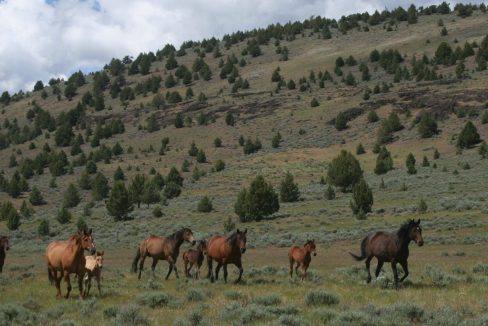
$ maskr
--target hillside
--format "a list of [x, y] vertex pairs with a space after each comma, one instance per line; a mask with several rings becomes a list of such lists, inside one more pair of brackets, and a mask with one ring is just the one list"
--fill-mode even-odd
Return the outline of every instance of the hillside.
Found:
[[[27, 302], [30, 294], [39, 300], [37, 321], [47, 318], [50, 324], [69, 318], [85, 325], [75, 307], [54, 301], [55, 289], [48, 286], [42, 257], [45, 246], [54, 239], [67, 239], [83, 222], [94, 229], [97, 247], [107, 251], [105, 277], [106, 291], [103, 298], [83, 303], [87, 312], [103, 301], [92, 317], [112, 322], [105, 312], [111, 305], [127, 304], [142, 292], [163, 291], [185, 303], [153, 310], [145, 307], [150, 322], [156, 324], [163, 313], [171, 313], [170, 321], [201, 311], [202, 318], [226, 324], [229, 317], [206, 304], [238, 304], [245, 311], [235, 319], [244, 323], [246, 311], [251, 321], [265, 324], [295, 316], [300, 324], [333, 321], [347, 323], [347, 318], [378, 318], [372, 323], [392, 323], [382, 314], [392, 308], [402, 318], [402, 310], [391, 303], [408, 301], [419, 305], [423, 312], [403, 323], [486, 322], [486, 275], [488, 232], [488, 160], [480, 154], [485, 143], [464, 146], [457, 140], [469, 120], [473, 123], [481, 140], [488, 140], [488, 69], [488, 15], [484, 7], [457, 7], [456, 11], [440, 14], [435, 7], [347, 17], [339, 22], [318, 17], [302, 22], [197, 42], [187, 42], [178, 50], [169, 45], [138, 57], [112, 60], [102, 71], [86, 75], [76, 73], [67, 81], [54, 80], [36, 85], [36, 91], [2, 95], [0, 140], [1, 194], [0, 234], [9, 234], [11, 243], [5, 274], [0, 278], [3, 294], [0, 302]], [[248, 230], [247, 245], [252, 250], [244, 256], [245, 284], [232, 288], [244, 297], [232, 302], [229, 287], [220, 283], [214, 288], [205, 281], [149, 281], [149, 265], [146, 261], [146, 280], [139, 282], [128, 271], [136, 244], [149, 234], [168, 235], [183, 227], [190, 227], [198, 239], [225, 232], [231, 223]], [[411, 249], [411, 280], [401, 291], [392, 290], [390, 266], [384, 268], [387, 280], [373, 287], [364, 284], [362, 268], [345, 253], [358, 251], [361, 237], [374, 229], [396, 230], [402, 222], [411, 218], [422, 219], [425, 247]], [[239, 192], [261, 174], [278, 192], [287, 171], [292, 174], [301, 194], [297, 202], [280, 202], [279, 211], [256, 221], [242, 222], [233, 209]], [[116, 171], [120, 167], [127, 188], [138, 174], [149, 180], [158, 177], [164, 185], [148, 189], [147, 200], [118, 221], [107, 211], [108, 194], [96, 195], [87, 179], [94, 180], [93, 164], [112, 189]], [[372, 212], [355, 217], [350, 206], [353, 195], [330, 183], [327, 177], [330, 162], [345, 149], [358, 159], [374, 198]], [[287, 248], [293, 244], [301, 245], [310, 238], [318, 242], [318, 256], [312, 259], [312, 279], [302, 284], [287, 281]], [[341, 297], [336, 308], [309, 308], [303, 299], [308, 291], [319, 286]], [[252, 300], [272, 293], [279, 295], [282, 311], [297, 305], [299, 312], [270, 312], [269, 307]], [[375, 174], [379, 146], [385, 146], [393, 161], [393, 170]], [[62, 225], [57, 217], [74, 185], [80, 198], [70, 205], [71, 219]], [[179, 295], [181, 291], [195, 286], [209, 302], [196, 303]], [[181, 188], [169, 190], [167, 175], [174, 166], [184, 180]], [[437, 130], [425, 136], [418, 132], [424, 115], [437, 123]], [[21, 219], [18, 228], [8, 223], [8, 202], [12, 203]], [[238, 144], [241, 138], [262, 143], [260, 150], [246, 154], [247, 145]], [[214, 208], [209, 212], [198, 212], [199, 201], [207, 195]], [[405, 162], [410, 152], [416, 159], [416, 174], [408, 174]], [[45, 201], [32, 205], [32, 189], [37, 188]], [[205, 158], [189, 155], [193, 143], [204, 152]], [[399, 117], [400, 129], [387, 129], [391, 117]], [[328, 200], [325, 192], [332, 186], [336, 197]], [[362, 145], [366, 153], [357, 155], [357, 145]], [[161, 261], [157, 271], [165, 271], [167, 264]], [[225, 163], [224, 169], [215, 168], [219, 159]], [[26, 286], [20, 293], [13, 285]], [[278, 132], [281, 138], [272, 146]], [[455, 300], [460, 292], [464, 300]]]

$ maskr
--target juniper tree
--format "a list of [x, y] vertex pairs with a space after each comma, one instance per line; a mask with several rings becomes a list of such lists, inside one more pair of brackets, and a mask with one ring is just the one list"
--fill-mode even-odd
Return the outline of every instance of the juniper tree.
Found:
[[325, 196], [327, 200], [331, 200], [335, 199], [336, 196], [334, 188], [330, 185], [329, 184], [326, 190], [325, 195]]
[[361, 155], [365, 153], [366, 152], [362, 144], [360, 143], [359, 143], [356, 148], [356, 155]]
[[62, 206], [60, 210], [58, 212], [56, 216], [56, 220], [61, 224], [66, 224], [70, 222], [72, 218], [72, 216], [68, 209], [66, 207]]
[[280, 198], [282, 202], [295, 202], [299, 200], [300, 194], [298, 187], [298, 186], [294, 181], [293, 175], [292, 174], [288, 172], [285, 176], [284, 180], [281, 182], [280, 187]]
[[424, 111], [421, 115], [420, 121], [418, 127], [418, 131], [421, 137], [424, 138], [429, 138], [438, 133], [438, 129], [436, 121], [434, 120], [430, 114]]
[[206, 213], [211, 212], [213, 209], [213, 205], [211, 199], [206, 196], [204, 196], [198, 203], [197, 207], [197, 211], [199, 212]]
[[330, 162], [328, 170], [327, 175], [328, 182], [333, 185], [341, 188], [343, 192], [350, 191], [353, 185], [357, 183], [362, 177], [363, 173], [358, 160], [349, 152], [342, 150], [340, 154]]
[[367, 118], [368, 122], [373, 123], [379, 121], [379, 118], [377, 114], [374, 110], [370, 110], [368, 113], [368, 114]]
[[479, 149], [479, 155], [484, 159], [488, 158], [488, 143], [487, 145], [486, 141], [483, 141]]
[[151, 182], [146, 182], [144, 186], [144, 189], [141, 197], [141, 201], [149, 207], [150, 204], [153, 204], [159, 202], [161, 198], [159, 192], [158, 187], [155, 183]]
[[476, 144], [480, 142], [480, 136], [477, 131], [476, 127], [474, 125], [471, 121], [468, 121], [461, 132], [458, 137], [457, 143], [457, 147], [460, 148], [469, 148]]
[[280, 206], [279, 205], [278, 196], [271, 185], [265, 181], [264, 176], [258, 175], [252, 182], [249, 188], [250, 189], [244, 188], [239, 192], [234, 208], [235, 212], [239, 217], [242, 222], [247, 222], [255, 220], [260, 220], [278, 211]]
[[224, 161], [220, 160], [217, 160], [214, 165], [214, 170], [217, 172], [221, 171], [225, 169], [225, 165]]
[[373, 195], [372, 191], [363, 178], [359, 182], [354, 185], [353, 190], [353, 199], [350, 204], [352, 210], [354, 215], [359, 218], [364, 218], [365, 214], [371, 211], [373, 203]]
[[37, 187], [38, 186], [33, 186], [33, 187], [29, 195], [29, 201], [33, 206], [37, 206], [45, 204], [44, 198], [43, 197], [40, 191]]
[[125, 176], [123, 171], [119, 165], [114, 173], [113, 177], [114, 181], [123, 181], [125, 180]]
[[108, 213], [117, 221], [126, 220], [128, 217], [128, 215], [133, 209], [132, 199], [130, 195], [123, 182], [119, 182], [121, 181], [115, 183], [111, 191], [110, 190], [110, 195], [106, 205]]
[[273, 137], [271, 142], [271, 146], [274, 148], [278, 148], [280, 145], [281, 140], [282, 138], [280, 133], [278, 132], [276, 133], [275, 133]]
[[408, 174], [416, 174], [417, 172], [416, 168], [415, 167], [416, 161], [414, 155], [411, 153], [409, 153], [406, 159], [406, 165]]
[[97, 173], [94, 177], [92, 183], [91, 189], [92, 199], [96, 201], [99, 201], [107, 197], [109, 193], [110, 189], [109, 187], [107, 178], [101, 173]]
[[76, 184], [70, 183], [64, 195], [63, 201], [63, 205], [67, 208], [70, 208], [75, 207], [80, 203], [81, 199], [78, 190], [75, 185]]
[[146, 178], [145, 176], [141, 174], [137, 174], [132, 180], [131, 184], [130, 184], [128, 189], [132, 203], [137, 204], [138, 209], [139, 208], [142, 200], [142, 196], [144, 189], [145, 184], [146, 182]]
[[424, 167], [428, 167], [430, 166], [430, 162], [429, 162], [427, 157], [425, 156], [423, 157], [422, 166]]
[[181, 194], [181, 186], [174, 182], [170, 181], [168, 182], [167, 182], [163, 192], [164, 192], [164, 197], [168, 199], [171, 199], [177, 197]]
[[172, 167], [169, 172], [166, 178], [166, 182], [169, 183], [173, 183], [181, 187], [183, 184], [183, 178], [175, 167]]
[[348, 120], [346, 115], [342, 112], [341, 112], [336, 116], [335, 121], [335, 128], [340, 131], [346, 129]]
[[48, 220], [44, 218], [39, 223], [37, 231], [39, 236], [49, 236], [50, 234], [50, 229], [49, 222]]
[[374, 172], [379, 175], [384, 174], [393, 169], [393, 160], [392, 160], [390, 152], [383, 146], [378, 154], [375, 167]]

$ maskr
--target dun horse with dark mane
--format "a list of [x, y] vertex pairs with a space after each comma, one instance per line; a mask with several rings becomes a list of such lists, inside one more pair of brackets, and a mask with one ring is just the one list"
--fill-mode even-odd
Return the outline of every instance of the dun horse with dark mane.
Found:
[[0, 273], [2, 273], [3, 268], [5, 260], [6, 255], [6, 251], [8, 251], [10, 247], [9, 242], [9, 238], [5, 236], [0, 236]]
[[307, 270], [311, 261], [311, 252], [316, 257], [316, 246], [314, 240], [308, 240], [302, 248], [297, 246], [292, 246], [289, 252], [290, 273], [290, 277], [294, 276], [293, 275], [293, 267], [296, 262], [295, 273], [298, 277], [298, 268], [301, 267], [302, 271], [301, 279], [303, 281], [307, 274]]
[[[396, 233], [390, 233], [381, 231], [370, 234], [363, 239], [361, 243], [361, 256], [350, 253], [352, 257], [359, 261], [366, 259], [365, 263], [368, 274], [367, 283], [371, 282], [370, 263], [373, 257], [377, 258], [378, 262], [375, 274], [377, 278], [381, 270], [384, 262], [390, 262], [394, 276], [395, 286], [398, 286], [398, 283], [403, 281], [409, 274], [408, 267], [409, 245], [412, 240], [419, 246], [423, 246], [422, 230], [420, 226], [420, 219], [417, 221], [411, 220], [403, 224]], [[404, 271], [404, 276], [399, 280], [396, 266], [399, 262]]]
[[242, 255], [246, 250], [246, 244], [247, 240], [246, 237], [247, 229], [241, 232], [238, 228], [233, 234], [228, 237], [218, 235], [214, 236], [208, 241], [207, 248], [208, 278], [210, 278], [213, 283], [214, 279], [212, 264], [214, 259], [218, 264], [215, 271], [215, 279], [218, 279], [218, 275], [221, 267], [223, 267], [224, 275], [224, 281], [227, 282], [227, 264], [234, 264], [239, 270], [239, 275], [235, 282], [236, 283], [240, 282], [243, 272], [241, 259]]
[[152, 235], [142, 241], [139, 246], [132, 264], [132, 270], [135, 274], [137, 271], [137, 265], [139, 262], [139, 271], [138, 278], [140, 279], [146, 257], [151, 257], [153, 260], [151, 268], [153, 275], [157, 264], [159, 260], [167, 260], [169, 264], [169, 269], [165, 279], [168, 279], [173, 269], [174, 269], [177, 278], [179, 278], [176, 263], [179, 253], [180, 247], [185, 240], [193, 245], [195, 245], [195, 240], [192, 231], [188, 228], [184, 228], [167, 237], [160, 237]]
[[47, 248], [45, 254], [48, 270], [48, 276], [51, 284], [54, 282], [57, 289], [57, 297], [61, 297], [61, 289], [60, 284], [63, 276], [67, 285], [67, 292], [65, 297], [68, 298], [71, 291], [70, 274], [77, 274], [78, 280], [78, 285], [81, 299], [83, 299], [83, 277], [85, 273], [85, 261], [84, 251], [88, 250], [93, 254], [95, 251], [95, 247], [91, 229], [88, 231], [81, 231], [70, 237], [68, 241], [55, 241], [50, 243]]

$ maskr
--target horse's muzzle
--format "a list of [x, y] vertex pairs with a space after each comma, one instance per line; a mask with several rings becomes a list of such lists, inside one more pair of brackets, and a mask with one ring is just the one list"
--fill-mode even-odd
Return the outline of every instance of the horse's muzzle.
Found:
[[420, 241], [417, 243], [419, 247], [423, 246], [424, 244], [424, 242], [422, 241]]
[[11, 247], [5, 247], [5, 249], [7, 252], [10, 248]]
[[246, 252], [246, 248], [241, 248], [241, 252], [242, 254]]
[[191, 245], [195, 245], [196, 244], [196, 240], [193, 240], [191, 243]]
[[318, 254], [315, 252], [314, 251], [313, 256], [316, 256]]
[[89, 251], [91, 255], [95, 255], [96, 253], [96, 248], [91, 248]]

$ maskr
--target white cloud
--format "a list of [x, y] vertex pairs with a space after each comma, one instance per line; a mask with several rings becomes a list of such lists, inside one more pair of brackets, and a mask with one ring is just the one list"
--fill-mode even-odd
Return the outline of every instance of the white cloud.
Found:
[[[19, 89], [31, 89], [36, 80], [47, 80], [52, 77], [65, 76], [79, 69], [86, 71], [99, 69], [113, 57], [122, 57], [127, 54], [136, 55], [140, 52], [156, 50], [166, 43], [178, 45], [185, 40], [196, 40], [213, 36], [219, 37], [234, 31], [266, 26], [271, 23], [299, 20], [315, 15], [338, 18], [342, 15], [358, 12], [380, 10], [386, 7], [408, 6], [409, 1], [373, 0], [244, 0], [69, 0], [0, 0], [0, 90], [15, 91]], [[422, 5], [433, 1], [416, 1], [416, 5]]]

